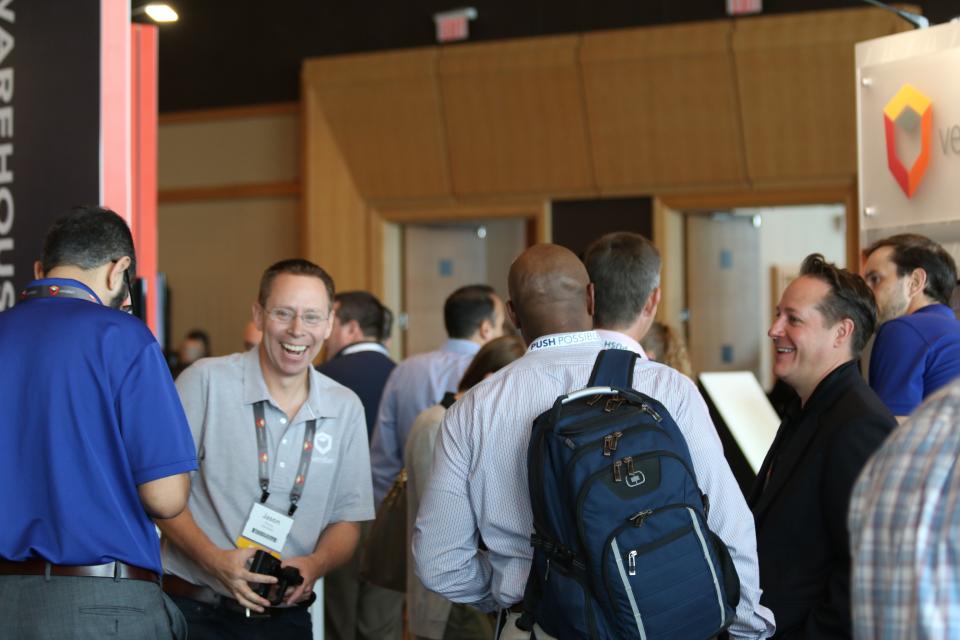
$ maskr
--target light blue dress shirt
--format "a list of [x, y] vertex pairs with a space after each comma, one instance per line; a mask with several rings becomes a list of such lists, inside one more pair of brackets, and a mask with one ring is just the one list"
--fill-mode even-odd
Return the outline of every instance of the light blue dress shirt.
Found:
[[371, 444], [370, 460], [373, 478], [374, 497], [377, 505], [382, 501], [403, 466], [403, 455], [407, 438], [418, 415], [425, 409], [438, 403], [447, 391], [456, 391], [463, 374], [480, 347], [477, 343], [463, 339], [450, 339], [438, 350], [413, 356], [400, 363], [392, 372], [386, 383]]

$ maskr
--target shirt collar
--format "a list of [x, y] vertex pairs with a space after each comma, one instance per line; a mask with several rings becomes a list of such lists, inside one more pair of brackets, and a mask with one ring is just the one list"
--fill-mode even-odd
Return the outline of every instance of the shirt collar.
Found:
[[527, 353], [565, 347], [589, 345], [603, 347], [603, 342], [601, 338], [595, 330], [587, 331], [549, 334], [539, 337], [531, 342], [527, 349]]
[[951, 307], [938, 303], [933, 304], [921, 308], [913, 313], [932, 313], [946, 317], [956, 319], [956, 315]]
[[[275, 407], [278, 406], [271, 396], [262, 375], [259, 358], [259, 346], [243, 354], [243, 403], [251, 405], [260, 401], [266, 401]], [[318, 419], [330, 416], [323, 411], [324, 404], [321, 400], [320, 388], [321, 384], [320, 375], [312, 365], [307, 368], [308, 376], [308, 397], [292, 421], [296, 422], [301, 420]]]
[[604, 342], [604, 349], [620, 349], [632, 351], [646, 359], [647, 357], [640, 343], [635, 340], [631, 337], [621, 332], [603, 329], [597, 329], [596, 332]]
[[98, 304], [103, 304], [98, 295], [87, 285], [77, 280], [65, 278], [45, 278], [32, 281], [28, 284], [26, 288], [37, 286], [69, 286], [77, 288], [89, 293]]
[[380, 353], [386, 356], [389, 356], [389, 352], [385, 346], [379, 342], [367, 341], [362, 341], [346, 346], [337, 353], [336, 357], [339, 357], [356, 353], [371, 351]]
[[471, 340], [451, 338], [439, 349], [442, 351], [465, 355], [475, 355], [481, 346]]

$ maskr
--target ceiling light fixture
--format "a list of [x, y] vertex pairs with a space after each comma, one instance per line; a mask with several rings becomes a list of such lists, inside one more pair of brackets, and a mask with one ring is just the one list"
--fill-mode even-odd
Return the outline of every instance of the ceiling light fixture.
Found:
[[132, 9], [131, 15], [134, 16], [145, 14], [153, 21], [159, 23], [167, 23], [176, 22], [179, 17], [176, 11], [168, 3], [152, 3]]

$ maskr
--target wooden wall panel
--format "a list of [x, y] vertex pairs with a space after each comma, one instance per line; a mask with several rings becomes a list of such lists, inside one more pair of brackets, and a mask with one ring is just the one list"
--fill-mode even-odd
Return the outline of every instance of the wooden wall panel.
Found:
[[732, 21], [718, 21], [661, 27], [585, 34], [581, 54], [585, 93], [596, 174], [601, 191], [616, 192], [629, 189], [636, 193], [652, 193], [658, 190], [703, 185], [745, 185], [746, 177], [739, 109], [730, 41], [732, 34]]
[[431, 48], [406, 51], [325, 58], [306, 61], [303, 72], [304, 80], [318, 99], [342, 154], [350, 168], [355, 184], [367, 198], [449, 196], [450, 190], [446, 148], [435, 67], [438, 50]]
[[255, 301], [262, 272], [270, 263], [297, 256], [296, 235], [298, 202], [295, 197], [219, 201], [187, 202], [161, 204], [158, 211], [159, 253], [159, 270], [167, 274], [170, 297], [170, 348], [175, 349], [188, 331], [195, 328], [206, 330], [210, 336], [214, 355], [224, 355], [243, 349], [242, 330], [251, 317], [251, 304]]
[[894, 15], [878, 9], [825, 11], [761, 17], [736, 21], [733, 42], [744, 127], [748, 172], [754, 183], [804, 181], [848, 177], [856, 174], [854, 43], [907, 29], [909, 25]]
[[180, 189], [214, 185], [253, 184], [298, 181], [300, 168], [298, 164], [299, 121], [296, 113], [267, 113], [239, 117], [222, 116], [215, 120], [203, 117], [166, 119], [158, 129], [158, 186], [160, 190]]
[[546, 192], [561, 190], [567, 192], [592, 191], [594, 184], [578, 64], [579, 36], [563, 36], [442, 48], [438, 66], [447, 133], [453, 190], [458, 195]]
[[315, 90], [306, 81], [303, 88], [304, 172], [300, 245], [302, 255], [327, 269], [334, 279], [338, 290], [363, 289], [378, 293], [383, 285], [380, 264], [382, 249], [379, 242], [373, 247], [379, 232], [376, 215], [367, 205], [352, 180], [351, 171], [340, 152]]

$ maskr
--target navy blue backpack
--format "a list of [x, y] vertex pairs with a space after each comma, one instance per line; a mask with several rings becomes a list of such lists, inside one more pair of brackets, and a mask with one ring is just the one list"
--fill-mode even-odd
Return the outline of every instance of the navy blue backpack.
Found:
[[707, 639], [729, 627], [739, 598], [739, 580], [725, 544], [706, 527], [707, 497], [699, 491], [685, 439], [667, 410], [659, 402], [630, 388], [637, 354], [623, 350], [605, 350], [599, 354], [587, 388], [558, 398], [552, 408], [535, 419], [528, 452], [529, 487], [534, 519], [533, 560], [524, 598], [524, 614], [517, 626], [529, 629], [535, 621], [545, 632], [563, 640], [570, 638], [612, 639]]

